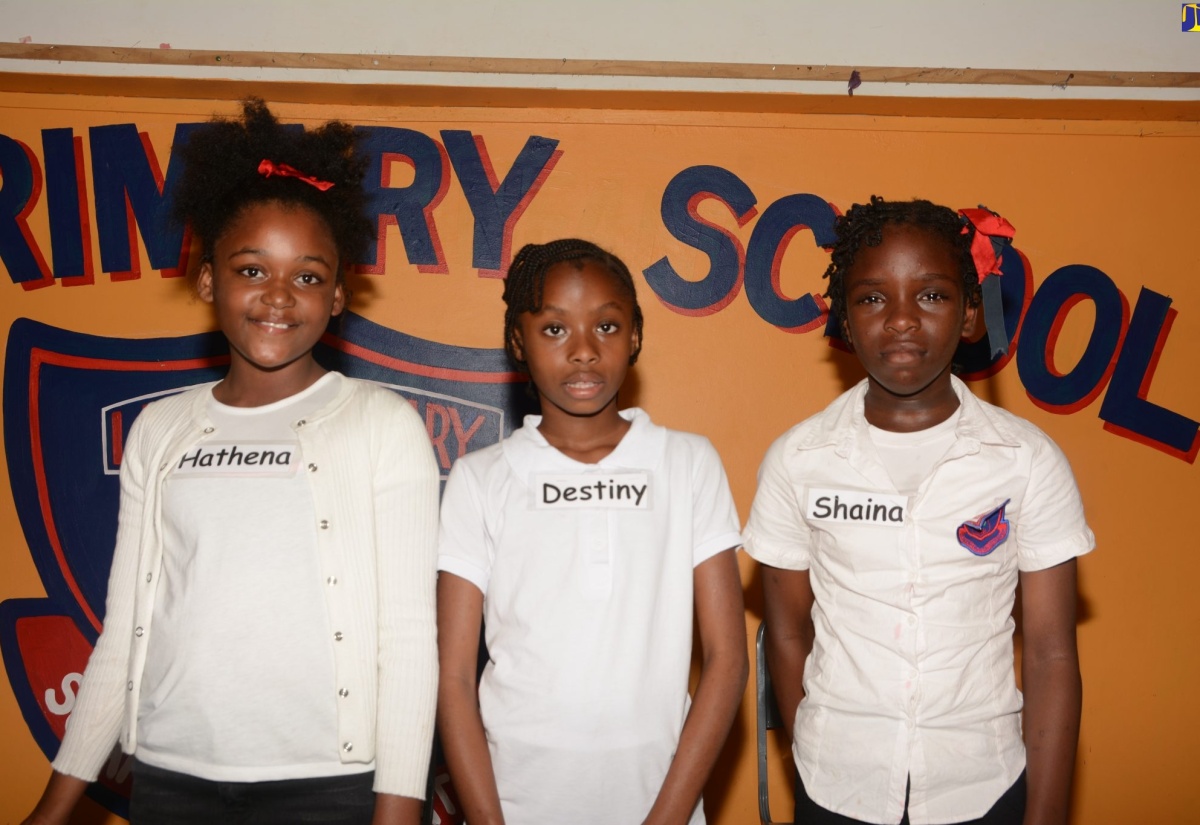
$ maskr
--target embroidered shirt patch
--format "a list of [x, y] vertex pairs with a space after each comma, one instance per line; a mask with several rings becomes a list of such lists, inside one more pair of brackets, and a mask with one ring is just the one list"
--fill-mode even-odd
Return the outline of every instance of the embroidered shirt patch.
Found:
[[960, 544], [976, 556], [987, 556], [1008, 538], [1010, 527], [1006, 514], [1006, 507], [1011, 500], [1007, 500], [996, 508], [973, 520], [966, 521], [957, 528], [957, 539]]

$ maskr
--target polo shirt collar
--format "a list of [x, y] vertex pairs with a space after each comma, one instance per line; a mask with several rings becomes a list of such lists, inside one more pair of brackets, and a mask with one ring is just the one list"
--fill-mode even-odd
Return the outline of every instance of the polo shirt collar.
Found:
[[629, 408], [618, 413], [631, 423], [631, 427], [614, 450], [595, 464], [579, 462], [567, 456], [551, 445], [538, 430], [542, 417], [538, 415], [525, 415], [522, 427], [501, 443], [503, 452], [518, 478], [526, 479], [534, 472], [576, 473], [603, 470], [654, 470], [661, 463], [666, 447], [666, 429], [653, 423], [645, 412], [639, 408]]
[[[796, 444], [797, 449], [806, 450], [832, 446], [840, 457], [849, 458], [869, 442], [869, 426], [865, 417], [865, 397], [869, 380], [864, 379], [833, 402], [819, 418], [818, 425], [810, 429]], [[969, 390], [963, 381], [952, 374], [951, 385], [960, 402], [960, 412], [955, 431], [956, 444], [948, 457], [978, 453], [982, 444], [1013, 447], [1019, 446], [1020, 442], [1015, 433]]]

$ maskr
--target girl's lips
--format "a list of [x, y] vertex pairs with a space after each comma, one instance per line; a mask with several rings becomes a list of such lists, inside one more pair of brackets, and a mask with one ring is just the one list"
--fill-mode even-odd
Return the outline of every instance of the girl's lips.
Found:
[[563, 386], [566, 391], [574, 397], [582, 399], [590, 398], [598, 394], [603, 386], [603, 382], [597, 378], [578, 378], [570, 381], [564, 382]]
[[285, 322], [251, 319], [251, 323], [270, 332], [284, 332], [296, 326]]

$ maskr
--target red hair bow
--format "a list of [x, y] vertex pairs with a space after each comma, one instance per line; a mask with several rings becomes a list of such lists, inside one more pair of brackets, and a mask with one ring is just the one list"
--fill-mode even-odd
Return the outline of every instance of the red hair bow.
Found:
[[320, 180], [313, 176], [306, 175], [288, 164], [278, 163], [268, 159], [263, 159], [257, 169], [258, 173], [267, 178], [273, 175], [285, 177], [292, 177], [307, 183], [321, 191], [326, 191], [335, 185], [331, 182]]
[[[984, 207], [959, 210], [965, 221], [976, 229], [971, 246], [971, 251], [977, 270], [978, 279], [981, 284], [988, 275], [1001, 275], [1000, 262], [1004, 245], [1011, 243], [1016, 231], [1009, 221]], [[967, 234], [970, 228], [964, 224], [962, 233]]]

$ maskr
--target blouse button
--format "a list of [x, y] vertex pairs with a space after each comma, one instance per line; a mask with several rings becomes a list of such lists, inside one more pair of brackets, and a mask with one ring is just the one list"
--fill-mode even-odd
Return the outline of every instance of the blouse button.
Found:
[[345, 742], [342, 747], [347, 754], [353, 750], [353, 744], [350, 742]]
[[314, 463], [310, 463], [306, 466], [309, 472], [317, 472], [318, 466]]
[[333, 586], [337, 584], [338, 580], [336, 576], [331, 576], [327, 578], [327, 585]]
[[295, 426], [298, 428], [304, 427], [307, 423], [306, 420], [302, 419], [296, 422]]
[[345, 688], [341, 688], [338, 692], [339, 696], [344, 698], [349, 695], [349, 691]]
[[146, 581], [147, 583], [151, 582], [152, 578], [152, 573], [148, 572], [146, 575]]
[[211, 426], [207, 427], [203, 430], [204, 434], [210, 434], [214, 432], [215, 428]]
[[131, 681], [127, 682], [127, 690], [132, 692], [133, 688], [133, 683], [134, 682]]
[[140, 626], [134, 629], [134, 635], [137, 637], [141, 637], [144, 633], [144, 628]]
[[340, 642], [343, 638], [343, 633], [340, 631], [336, 631], [334, 634], [334, 640]]
[[325, 530], [329, 528], [329, 521], [326, 519], [322, 519], [319, 524], [321, 530]]

